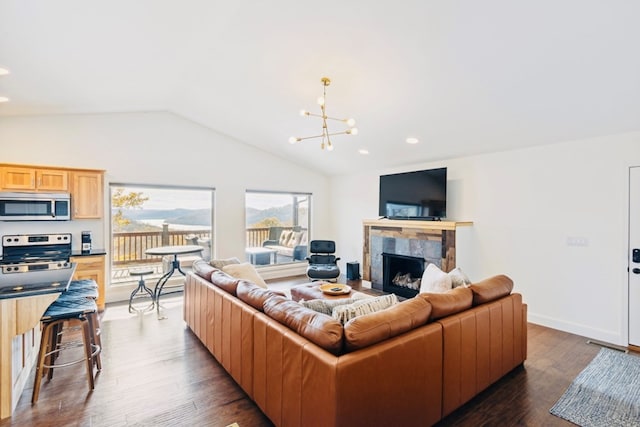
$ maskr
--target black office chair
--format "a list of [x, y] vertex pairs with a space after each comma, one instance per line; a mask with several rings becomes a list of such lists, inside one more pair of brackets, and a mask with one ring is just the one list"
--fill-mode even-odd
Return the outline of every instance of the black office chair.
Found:
[[340, 270], [336, 262], [341, 258], [333, 256], [335, 252], [335, 242], [327, 240], [314, 240], [310, 242], [310, 249], [311, 255], [305, 259], [309, 262], [306, 273], [310, 280], [328, 280], [326, 281], [336, 280], [340, 274]]

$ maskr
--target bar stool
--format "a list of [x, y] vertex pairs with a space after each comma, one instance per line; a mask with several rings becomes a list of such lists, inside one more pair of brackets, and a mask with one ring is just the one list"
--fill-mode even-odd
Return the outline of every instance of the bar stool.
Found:
[[[86, 374], [90, 390], [94, 390], [94, 381], [93, 366], [97, 363], [96, 358], [102, 349], [94, 341], [93, 337], [95, 333], [88, 318], [97, 313], [97, 306], [95, 301], [89, 298], [65, 297], [64, 293], [51, 304], [41, 319], [42, 325], [42, 332], [41, 343], [38, 355], [32, 398], [32, 404], [36, 403], [38, 399], [42, 377], [47, 374], [49, 381], [52, 377], [54, 368], [59, 367], [65, 367], [84, 362], [86, 366]], [[82, 346], [84, 351], [84, 357], [74, 360], [58, 364], [54, 363], [62, 351]], [[66, 331], [73, 330], [72, 326], [79, 327], [82, 331], [82, 340], [78, 342], [74, 341], [63, 341], [62, 336]]]
[[[129, 313], [132, 313], [133, 311], [140, 312], [148, 311], [154, 309], [155, 299], [154, 292], [146, 286], [144, 279], [144, 275], [149, 275], [154, 273], [154, 269], [150, 268], [143, 269], [131, 270], [128, 273], [132, 276], [139, 276], [138, 286], [131, 294], [129, 300]], [[141, 297], [145, 297], [144, 293], [147, 293], [151, 299], [150, 305], [142, 309], [136, 309], [132, 304], [135, 297], [139, 294], [138, 298]]]
[[[72, 280], [67, 290], [59, 297], [67, 301], [76, 298], [87, 298], [96, 301], [99, 295], [99, 288], [96, 282], [91, 279]], [[88, 315], [88, 320], [92, 334], [92, 344], [96, 345], [102, 349], [101, 336], [101, 329], [98, 311], [97, 311]], [[94, 360], [98, 370], [102, 370], [100, 352], [96, 356]]]

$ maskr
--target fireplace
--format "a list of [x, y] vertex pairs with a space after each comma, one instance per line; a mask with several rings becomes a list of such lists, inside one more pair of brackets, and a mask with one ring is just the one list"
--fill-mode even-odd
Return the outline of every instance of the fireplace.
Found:
[[425, 262], [424, 258], [402, 255], [387, 253], [382, 253], [383, 263], [383, 277], [382, 290], [385, 292], [393, 293], [399, 296], [407, 298], [411, 298], [418, 294], [420, 286], [420, 280], [424, 271]]

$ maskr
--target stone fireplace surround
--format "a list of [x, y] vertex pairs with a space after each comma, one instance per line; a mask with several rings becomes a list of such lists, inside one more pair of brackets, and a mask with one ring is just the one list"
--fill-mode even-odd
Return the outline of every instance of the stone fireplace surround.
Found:
[[429, 263], [433, 263], [447, 273], [456, 267], [456, 232], [459, 227], [471, 226], [473, 222], [431, 221], [399, 220], [363, 220], [364, 233], [363, 246], [363, 279], [370, 281], [374, 289], [384, 290], [383, 253], [411, 257], [422, 258], [424, 262], [423, 270]]

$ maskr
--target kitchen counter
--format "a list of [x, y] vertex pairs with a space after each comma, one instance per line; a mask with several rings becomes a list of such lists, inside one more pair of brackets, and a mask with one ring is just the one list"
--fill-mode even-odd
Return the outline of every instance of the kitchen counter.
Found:
[[66, 290], [76, 270], [77, 263], [72, 263], [70, 268], [56, 270], [36, 271], [25, 273], [20, 273], [0, 274], [0, 300], [24, 297], [37, 295], [58, 294]]
[[0, 298], [0, 420], [11, 416], [24, 389], [37, 356], [39, 344], [39, 327], [40, 319], [51, 303], [57, 299], [61, 290], [59, 286], [57, 291], [50, 290], [43, 294], [14, 293], [11, 297]]

